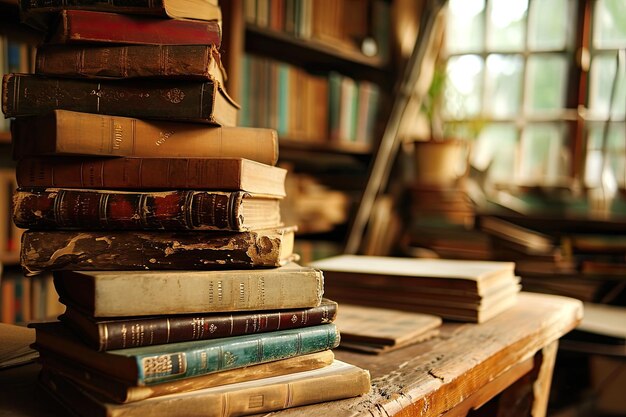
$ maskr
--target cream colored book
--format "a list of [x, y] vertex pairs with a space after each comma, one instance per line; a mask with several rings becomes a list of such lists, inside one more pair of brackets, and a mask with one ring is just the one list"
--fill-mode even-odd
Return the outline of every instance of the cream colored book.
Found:
[[335, 360], [330, 366], [318, 369], [211, 388], [178, 394], [167, 395], [126, 404], [115, 404], [105, 401], [82, 387], [55, 373], [43, 372], [39, 382], [66, 407], [80, 416], [119, 417], [141, 417], [148, 416], [186, 417], [192, 415], [201, 415], [205, 417], [226, 417], [247, 415], [281, 410], [289, 408], [359, 396], [370, 391], [370, 377], [368, 371], [347, 363]]

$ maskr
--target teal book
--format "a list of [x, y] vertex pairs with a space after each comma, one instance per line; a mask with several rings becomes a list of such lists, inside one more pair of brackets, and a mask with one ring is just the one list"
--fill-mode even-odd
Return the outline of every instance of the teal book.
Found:
[[166, 344], [99, 352], [91, 349], [74, 335], [60, 322], [31, 324], [36, 330], [36, 340], [33, 347], [43, 353], [52, 352], [91, 370], [96, 370], [133, 385], [142, 386], [245, 367], [251, 365], [289, 358], [335, 348], [339, 343], [339, 332], [333, 323], [297, 329], [284, 330], [266, 333], [207, 340]]

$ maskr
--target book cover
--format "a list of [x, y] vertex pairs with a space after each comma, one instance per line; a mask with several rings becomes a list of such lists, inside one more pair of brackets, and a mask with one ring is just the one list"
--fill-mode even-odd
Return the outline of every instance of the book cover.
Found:
[[375, 353], [381, 353], [426, 340], [436, 336], [442, 323], [441, 317], [428, 314], [408, 312], [391, 309], [386, 309], [341, 303], [341, 313], [335, 322], [341, 334], [341, 346], [356, 350]]
[[108, 45], [104, 46], [97, 45], [43, 45], [37, 48], [35, 66], [35, 73], [48, 76], [98, 78], [145, 78], [143, 77], [194, 79], [214, 79], [224, 86], [225, 74], [218, 48], [213, 45]]
[[64, 230], [44, 231], [27, 230], [23, 233], [20, 257], [22, 267], [27, 277], [46, 271], [65, 270], [86, 271], [109, 270], [181, 270], [238, 269], [260, 267], [277, 267], [297, 258], [293, 251], [295, 227], [278, 228], [244, 232], [195, 231], [181, 232], [157, 231], [71, 231]]
[[514, 272], [515, 263], [511, 262], [438, 259], [386, 257], [380, 256], [347, 255], [341, 255], [312, 262], [311, 265], [324, 271], [326, 275], [337, 281], [346, 280], [353, 282], [365, 281], [372, 282], [379, 282], [383, 286], [390, 284], [424, 287], [464, 290], [476, 294], [481, 295], [489, 291], [490, 287], [500, 285], [502, 281], [506, 281], [513, 285], [518, 284]]
[[6, 117], [41, 115], [57, 109], [91, 113], [135, 117], [206, 123], [224, 126], [236, 126], [238, 106], [226, 93], [222, 86], [213, 80], [198, 81], [164, 80], [101, 80], [47, 77], [31, 74], [11, 74], [4, 74], [3, 82], [2, 109]]
[[16, 165], [17, 186], [24, 188], [37, 187], [51, 187], [89, 189], [144, 190], [183, 189], [244, 191], [257, 194], [263, 194], [281, 197], [285, 196], [285, 181], [287, 170], [239, 158], [83, 158], [61, 157], [35, 157], [20, 159]]
[[70, 9], [102, 11], [120, 13], [135, 13], [147, 15], [151, 14], [181, 19], [216, 20], [221, 20], [222, 16], [220, 8], [217, 1], [171, 0], [19, 0], [20, 7], [23, 14], [58, 12], [63, 10]]
[[45, 369], [51, 370], [66, 378], [71, 380], [91, 391], [100, 394], [103, 398], [116, 403], [128, 403], [166, 395], [189, 392], [207, 388], [242, 382], [255, 380], [322, 368], [331, 364], [335, 358], [332, 350], [326, 350], [265, 363], [188, 378], [170, 381], [147, 386], [132, 385], [100, 372], [93, 370], [47, 351], [38, 352], [31, 349], [35, 354], [39, 353], [39, 361]]
[[282, 226], [280, 214], [280, 198], [254, 194], [240, 191], [232, 192], [182, 190], [154, 192], [131, 192], [81, 189], [47, 188], [43, 189], [19, 190], [13, 195], [13, 220], [18, 227], [27, 229], [138, 230], [211, 230], [244, 231]]
[[87, 347], [59, 322], [32, 324], [36, 331], [34, 348], [52, 352], [60, 356], [124, 381], [137, 385], [150, 385], [173, 380], [182, 379], [283, 359], [334, 348], [339, 344], [339, 334], [334, 323], [296, 329], [292, 329], [260, 334], [246, 335], [217, 339], [175, 343], [99, 352]]
[[[198, 313], [187, 315], [169, 315], [104, 319], [95, 318], [79, 308], [69, 305], [60, 319], [75, 331], [85, 343], [97, 350], [103, 351], [196, 340], [204, 340], [248, 334], [262, 333], [332, 323], [336, 319], [337, 303], [324, 299], [319, 306], [295, 309], [280, 309], [260, 311], [237, 311], [230, 313]], [[305, 287], [299, 287], [302, 292]]]
[[[81, 416], [142, 417], [146, 415], [175, 417], [180, 416], [201, 415], [205, 417], [231, 417], [277, 411], [288, 408], [354, 397], [367, 393], [370, 389], [370, 377], [368, 371], [347, 363], [335, 360], [330, 366], [318, 369], [200, 390], [182, 394], [174, 394], [127, 404], [114, 404], [101, 399], [98, 395], [71, 381], [52, 372], [43, 372], [39, 382], [59, 401], [71, 411]], [[325, 389], [315, 389], [321, 386]]]
[[323, 275], [321, 271], [293, 263], [280, 268], [197, 271], [99, 271], [92, 272], [66, 271], [54, 273], [55, 287], [64, 303], [78, 306], [93, 317], [117, 317], [183, 314], [248, 311], [260, 311], [315, 307], [320, 305], [324, 288]]
[[103, 115], [62, 110], [56, 110], [41, 116], [26, 116], [16, 119], [12, 124], [13, 159], [21, 159], [29, 156], [50, 155], [76, 155], [142, 157], [221, 157], [244, 158], [274, 166], [278, 159], [278, 136], [275, 130], [260, 128], [220, 127], [203, 124], [148, 120], [117, 116]]
[[48, 32], [47, 43], [103, 43], [126, 44], [183, 45], [213, 45], [220, 48], [222, 35], [220, 24], [217, 20], [203, 21], [193, 19], [163, 19], [158, 17], [80, 10], [62, 9], [56, 21], [56, 26]]

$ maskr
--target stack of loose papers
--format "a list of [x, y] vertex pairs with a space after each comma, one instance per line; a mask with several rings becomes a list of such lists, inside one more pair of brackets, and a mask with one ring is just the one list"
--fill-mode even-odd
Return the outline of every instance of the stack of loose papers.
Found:
[[325, 276], [325, 296], [342, 303], [394, 309], [436, 315], [445, 319], [474, 322], [483, 322], [492, 318], [515, 304], [521, 287], [519, 281], [514, 272], [515, 263], [510, 262], [408, 258], [350, 255], [342, 255], [313, 262], [311, 265], [322, 270]]

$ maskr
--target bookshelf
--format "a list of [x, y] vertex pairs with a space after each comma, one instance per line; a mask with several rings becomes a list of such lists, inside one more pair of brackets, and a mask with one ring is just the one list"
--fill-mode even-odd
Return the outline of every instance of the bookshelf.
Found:
[[[318, 231], [312, 224], [300, 227], [305, 219], [295, 219], [301, 230], [298, 237], [306, 240], [307, 248], [317, 240], [327, 249], [329, 243], [334, 244], [337, 251], [342, 251], [348, 223], [363, 190], [369, 167], [378, 145], [391, 99], [388, 95], [396, 79], [391, 57], [391, 2], [386, 0], [319, 2], [304, 0], [268, 2], [249, 0], [235, 0], [221, 4], [224, 15], [223, 59], [228, 75], [227, 90], [242, 106], [242, 125], [276, 128], [279, 133], [280, 155], [279, 163], [289, 168], [291, 177], [302, 175], [319, 182], [319, 187], [333, 196], [335, 192], [344, 193], [348, 200], [345, 216], [329, 231], [326, 224]], [[314, 116], [314, 121], [307, 121], [307, 111], [296, 113], [300, 107], [313, 108], [307, 98], [294, 105], [294, 98], [306, 97], [311, 88], [297, 89], [291, 81], [285, 81], [277, 72], [289, 80], [295, 77], [303, 83], [314, 82], [313, 90], [327, 89], [327, 100], [315, 98], [313, 109], [323, 105], [327, 116]], [[335, 22], [339, 19], [357, 21], [366, 13], [366, 26], [353, 28], [350, 36], [334, 33], [328, 22]], [[346, 110], [347, 117], [358, 120], [348, 127], [342, 117], [347, 102], [357, 102], [357, 116]], [[378, 53], [369, 56], [361, 52], [362, 39], [375, 40]], [[294, 22], [289, 22], [290, 4], [297, 9], [308, 9], [311, 22], [295, 11]], [[285, 118], [303, 120], [304, 127], [298, 130], [285, 125]], [[376, 89], [375, 98], [365, 105], [360, 100], [368, 101], [367, 88]], [[351, 97], [333, 107], [333, 98], [338, 95]], [[247, 108], [260, 109], [261, 114], [246, 114]], [[363, 119], [366, 106], [377, 107]], [[280, 101], [285, 96], [290, 98], [286, 105]], [[334, 120], [332, 113], [336, 110], [341, 114]], [[283, 108], [293, 111], [286, 118]], [[259, 96], [269, 97], [260, 101]], [[383, 9], [383, 13], [371, 13]]]

